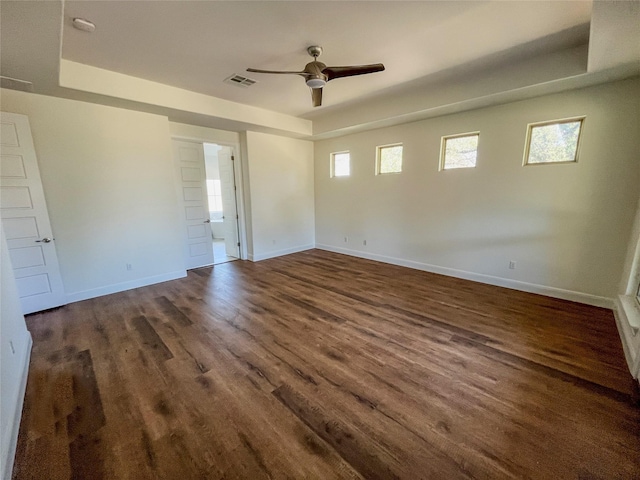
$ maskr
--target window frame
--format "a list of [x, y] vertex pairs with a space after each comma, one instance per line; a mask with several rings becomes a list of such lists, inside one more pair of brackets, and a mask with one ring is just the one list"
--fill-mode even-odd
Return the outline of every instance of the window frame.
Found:
[[[480, 131], [473, 131], [464, 133], [451, 135], [445, 135], [441, 137], [441, 147], [439, 163], [439, 171], [460, 170], [477, 167], [477, 156], [479, 147], [479, 143]], [[468, 137], [472, 137], [473, 136], [478, 136], [478, 146], [476, 149], [476, 164], [472, 167], [445, 168], [446, 154], [446, 141], [452, 139]]]
[[[403, 172], [404, 146], [402, 142], [394, 143], [376, 146], [375, 171], [375, 175], [388, 175], [399, 174]], [[381, 164], [382, 156], [381, 151], [386, 148], [398, 147], [402, 147], [401, 161], [400, 164], [400, 171], [394, 172], [381, 172]]]
[[[525, 142], [525, 146], [523, 160], [523, 166], [555, 165], [556, 164], [573, 164], [578, 163], [580, 155], [581, 144], [586, 116], [587, 115], [582, 115], [578, 116], [539, 122], [535, 122], [527, 124], [527, 130]], [[529, 163], [528, 161], [530, 152], [532, 131], [537, 127], [542, 127], [550, 125], [570, 123], [574, 123], [579, 122], [580, 124], [576, 146], [575, 156], [574, 160], [555, 162], [545, 162]]]
[[[338, 178], [349, 177], [351, 174], [351, 167], [350, 150], [343, 150], [345, 151], [330, 152], [330, 178]], [[349, 174], [345, 175], [335, 175], [335, 155], [348, 154], [349, 156]]]

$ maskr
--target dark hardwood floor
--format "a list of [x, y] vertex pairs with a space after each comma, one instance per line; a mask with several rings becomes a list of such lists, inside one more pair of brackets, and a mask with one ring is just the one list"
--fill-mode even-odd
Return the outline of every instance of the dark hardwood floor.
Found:
[[34, 345], [13, 479], [335, 479], [459, 479], [640, 479], [640, 409], [631, 402], [632, 385], [611, 311], [315, 250], [256, 263], [238, 261], [189, 272], [187, 278], [73, 304], [27, 318]]

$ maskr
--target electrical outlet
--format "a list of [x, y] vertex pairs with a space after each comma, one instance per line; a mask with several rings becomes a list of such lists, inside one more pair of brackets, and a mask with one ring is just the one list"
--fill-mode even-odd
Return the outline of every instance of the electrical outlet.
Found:
[[514, 261], [510, 261], [509, 264], [509, 269], [516, 269], [516, 262]]
[[131, 271], [132, 269], [132, 264], [128, 263], [126, 265], [126, 269], [127, 271]]
[[367, 244], [367, 240], [363, 240], [363, 245], [366, 246]]

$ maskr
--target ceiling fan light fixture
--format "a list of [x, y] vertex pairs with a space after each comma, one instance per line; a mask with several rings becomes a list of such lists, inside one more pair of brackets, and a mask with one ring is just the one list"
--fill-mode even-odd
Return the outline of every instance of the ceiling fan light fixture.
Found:
[[310, 78], [306, 80], [307, 87], [308, 86], [313, 89], [322, 88], [326, 83], [327, 82], [323, 79], [319, 78]]

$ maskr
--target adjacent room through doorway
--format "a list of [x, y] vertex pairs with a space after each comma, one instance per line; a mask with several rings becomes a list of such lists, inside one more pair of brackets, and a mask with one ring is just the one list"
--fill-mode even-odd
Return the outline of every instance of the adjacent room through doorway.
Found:
[[211, 231], [214, 253], [214, 265], [238, 259], [240, 255], [239, 246], [238, 214], [237, 208], [235, 178], [233, 159], [233, 152], [231, 147], [212, 143], [203, 143], [204, 150], [206, 177], [206, 183]]

